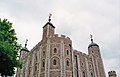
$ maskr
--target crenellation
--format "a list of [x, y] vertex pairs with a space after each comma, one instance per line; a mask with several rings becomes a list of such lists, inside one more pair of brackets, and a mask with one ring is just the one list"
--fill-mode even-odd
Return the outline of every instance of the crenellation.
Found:
[[65, 35], [61, 35], [61, 38], [65, 38], [66, 36]]
[[69, 39], [71, 38], [67, 37], [68, 40], [71, 40]]
[[116, 77], [117, 76], [115, 71], [109, 71], [108, 73], [109, 77]]
[[53, 37], [59, 37], [59, 35], [58, 34], [54, 34]]

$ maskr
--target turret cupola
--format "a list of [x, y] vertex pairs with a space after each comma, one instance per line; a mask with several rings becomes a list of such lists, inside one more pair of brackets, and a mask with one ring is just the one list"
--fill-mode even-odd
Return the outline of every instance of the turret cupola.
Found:
[[92, 54], [97, 54], [98, 56], [98, 53], [100, 57], [100, 51], [99, 53], [100, 49], [99, 51], [99, 45], [93, 42], [93, 36], [91, 35], [90, 34], [91, 42], [88, 47], [88, 53], [94, 55]]
[[93, 42], [93, 38], [92, 37], [94, 36], [90, 35], [91, 41], [91, 42], [88, 47], [89, 48], [93, 46], [95, 46], [99, 47], [99, 45]]
[[108, 73], [109, 77], [117, 77], [116, 72], [114, 71], [109, 71]]

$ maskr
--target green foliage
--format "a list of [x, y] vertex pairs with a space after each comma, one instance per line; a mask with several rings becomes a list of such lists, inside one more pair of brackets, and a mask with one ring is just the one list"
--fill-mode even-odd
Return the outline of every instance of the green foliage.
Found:
[[14, 28], [13, 30], [12, 27], [12, 22], [11, 24], [8, 20], [7, 22], [7, 19], [1, 20], [0, 18], [0, 72], [2, 75], [6, 75], [11, 76], [15, 73], [15, 67], [21, 67], [21, 63], [20, 63], [18, 59], [17, 61], [17, 55], [18, 57], [17, 52], [19, 51], [20, 47], [18, 43], [17, 42], [17, 38], [15, 32]]

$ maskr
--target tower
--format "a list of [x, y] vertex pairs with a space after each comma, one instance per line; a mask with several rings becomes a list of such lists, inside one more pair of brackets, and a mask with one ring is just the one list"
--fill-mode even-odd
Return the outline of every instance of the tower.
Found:
[[90, 58], [90, 62], [91, 61], [90, 65], [92, 69], [90, 71], [90, 75], [94, 76], [95, 77], [105, 77], [105, 73], [103, 63], [100, 52], [99, 45], [93, 42], [93, 39], [91, 34], [91, 42], [88, 47], [88, 54]]
[[50, 13], [48, 21], [43, 27], [43, 39], [45, 39], [49, 37], [54, 35], [54, 29], [55, 27], [53, 25], [50, 21], [51, 21], [51, 17], [52, 13], [51, 15]]
[[108, 73], [109, 77], [117, 77], [116, 72], [114, 71], [109, 71]]
[[40, 77], [70, 77], [74, 74], [71, 73], [73, 72], [71, 67], [72, 67], [72, 42], [69, 37], [67, 37], [64, 35], [58, 36], [58, 34], [55, 34], [54, 31], [55, 27], [53, 25], [50, 21], [51, 21], [51, 13], [48, 20], [48, 21], [43, 27], [43, 38], [40, 45], [41, 45], [41, 57], [40, 57], [42, 61], [41, 62], [40, 67], [41, 65]]

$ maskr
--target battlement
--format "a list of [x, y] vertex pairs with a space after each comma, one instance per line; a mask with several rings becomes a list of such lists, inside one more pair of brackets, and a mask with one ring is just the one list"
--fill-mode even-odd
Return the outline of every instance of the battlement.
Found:
[[66, 39], [70, 40], [70, 38], [64, 35], [62, 35], [54, 34], [53, 37], [56, 37]]
[[116, 72], [114, 71], [110, 71], [108, 72], [109, 76], [116, 76]]

